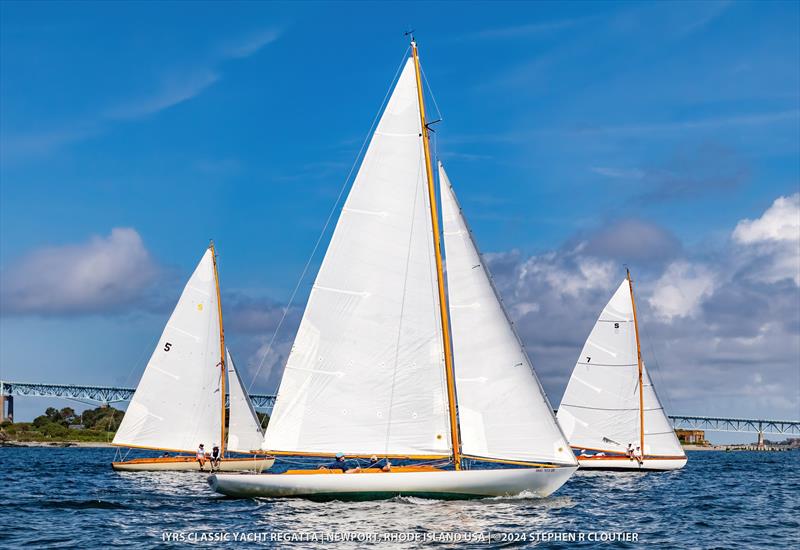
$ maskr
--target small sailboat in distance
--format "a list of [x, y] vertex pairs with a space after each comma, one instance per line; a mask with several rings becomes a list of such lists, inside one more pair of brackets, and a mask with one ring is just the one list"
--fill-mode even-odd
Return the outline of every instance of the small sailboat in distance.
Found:
[[[201, 470], [195, 453], [201, 443], [208, 452], [218, 443], [221, 453], [220, 469], [225, 471], [252, 470], [260, 471], [271, 466], [275, 459], [266, 456], [234, 457], [226, 456], [226, 450], [253, 454], [250, 449], [258, 449], [262, 439], [260, 426], [229, 355], [226, 362], [218, 277], [214, 247], [211, 243], [185, 287], [149, 361], [112, 443], [119, 447], [165, 451], [167, 456], [114, 461], [111, 467], [122, 471]], [[226, 431], [226, 364], [230, 381], [230, 427]], [[169, 452], [190, 454], [169, 456]], [[207, 461], [206, 467], [209, 471], [212, 465]]]
[[375, 468], [345, 475], [331, 470], [290, 470], [283, 473], [251, 475], [217, 474], [208, 477], [212, 489], [236, 497], [385, 498], [402, 495], [438, 498], [466, 498], [525, 494], [545, 497], [560, 487], [577, 470], [577, 463], [495, 292], [464, 221], [441, 165], [440, 174], [448, 280], [444, 280], [436, 190], [425, 119], [423, 88], [416, 45], [412, 37], [411, 51], [372, 137], [339, 218], [312, 290], [287, 363], [262, 448], [273, 455], [331, 457], [340, 452], [350, 458], [380, 457], [411, 462], [385, 472]]
[[558, 410], [557, 417], [573, 449], [579, 453], [578, 460], [581, 469], [636, 470], [673, 470], [682, 468], [687, 462], [686, 456], [664, 411], [642, 358], [632, 280], [629, 272], [600, 315], [579, 356]]

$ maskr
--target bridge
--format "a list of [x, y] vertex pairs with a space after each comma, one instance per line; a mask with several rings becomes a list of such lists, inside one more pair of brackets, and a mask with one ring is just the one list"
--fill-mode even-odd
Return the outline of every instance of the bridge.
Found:
[[[131, 400], [135, 390], [131, 388], [104, 386], [89, 386], [11, 382], [0, 380], [0, 421], [13, 418], [13, 396], [54, 397], [68, 399], [88, 404], [107, 405]], [[763, 440], [763, 433], [800, 436], [800, 421], [731, 418], [696, 416], [669, 416], [674, 429], [691, 429], [724, 432], [759, 433], [759, 440]], [[267, 394], [249, 394], [255, 409], [271, 410], [275, 400], [275, 395]]]
[[[130, 401], [136, 389], [110, 386], [88, 386], [33, 383], [23, 383], [0, 380], [0, 421], [7, 419], [13, 419], [13, 410], [14, 396], [51, 397], [68, 399], [91, 405], [108, 405], [119, 402]], [[267, 394], [250, 394], [250, 399], [256, 409], [271, 409], [276, 396]]]

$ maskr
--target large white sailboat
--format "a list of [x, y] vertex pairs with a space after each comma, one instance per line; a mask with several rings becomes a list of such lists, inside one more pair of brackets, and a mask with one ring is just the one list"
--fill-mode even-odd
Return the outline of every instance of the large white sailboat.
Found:
[[[259, 449], [263, 439], [260, 424], [225, 347], [216, 261], [213, 242], [206, 251], [184, 289], [151, 357], [112, 443], [119, 447], [165, 451], [167, 456], [121, 460], [112, 463], [113, 469], [129, 471], [164, 470], [201, 470], [195, 455], [201, 442], [208, 452], [218, 443], [222, 456], [219, 469], [226, 471], [267, 469], [275, 462], [272, 457], [252, 454], [252, 450]], [[226, 431], [226, 363], [230, 390], [230, 425]], [[250, 457], [226, 456], [226, 451], [249, 453]], [[211, 464], [206, 461], [205, 468], [210, 471]], [[168, 453], [190, 453], [172, 456]]]
[[688, 460], [664, 411], [642, 358], [632, 280], [629, 272], [600, 315], [580, 354], [559, 407], [557, 417], [571, 445], [579, 454], [578, 459], [581, 469], [640, 470], [672, 470], [682, 468]]
[[213, 490], [231, 496], [382, 498], [399, 495], [457, 498], [526, 494], [545, 497], [560, 487], [578, 466], [493, 286], [463, 218], [444, 170], [439, 166], [448, 284], [444, 283], [437, 202], [417, 48], [412, 39], [411, 51], [374, 133], [343, 208], [316, 279], [287, 363], [262, 449], [276, 455], [331, 457], [340, 452], [351, 458], [377, 457], [415, 462], [411, 465], [395, 466], [388, 472], [372, 469], [346, 475], [329, 470], [292, 470], [279, 474], [244, 475], [216, 474], [208, 479]]

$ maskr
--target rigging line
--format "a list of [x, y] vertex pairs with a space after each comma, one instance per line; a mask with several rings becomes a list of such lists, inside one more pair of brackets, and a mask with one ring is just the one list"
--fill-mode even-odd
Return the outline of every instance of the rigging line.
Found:
[[[666, 386], [664, 382], [664, 378], [653, 344], [653, 340], [650, 336], [649, 332], [646, 327], [642, 327], [645, 337], [648, 341], [648, 345], [656, 367], [657, 368], [652, 371], [657, 373], [659, 380], [659, 386], [663, 389], [666, 400], [670, 410], [674, 410], [673, 404]], [[660, 397], [651, 380], [651, 386], [655, 395], [656, 395], [657, 401]]]
[[418, 162], [417, 184], [415, 189], [411, 212], [411, 223], [408, 242], [408, 247], [403, 285], [403, 290], [400, 311], [395, 350], [395, 357], [391, 388], [389, 399], [389, 404], [386, 433], [384, 453], [388, 454], [388, 450], [391, 428], [391, 424], [399, 358], [399, 352], [407, 293], [407, 286], [414, 231], [414, 224], [416, 217], [416, 206], [420, 190], [421, 176], [422, 172], [421, 168], [422, 164]]
[[445, 120], [439, 108], [434, 95], [431, 87], [428, 81], [424, 71], [420, 63], [420, 70], [422, 74], [424, 81], [432, 100], [435, 107], [437, 111], [437, 114], [440, 120]]
[[[323, 227], [290, 297], [289, 301], [284, 311], [247, 389], [249, 394], [275, 341], [277, 335], [293, 303], [297, 293], [306, 275], [312, 261], [327, 230], [340, 202], [349, 181], [373, 132], [375, 126], [391, 93], [399, 75], [405, 63], [410, 47], [410, 45], [405, 51], [388, 89], [356, 156], [348, 174], [344, 181]], [[264, 425], [262, 420], [262, 429]]]

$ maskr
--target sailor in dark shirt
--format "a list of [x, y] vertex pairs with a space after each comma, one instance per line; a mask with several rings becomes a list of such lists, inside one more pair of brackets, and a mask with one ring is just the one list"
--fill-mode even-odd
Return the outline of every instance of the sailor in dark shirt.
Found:
[[340, 470], [344, 473], [356, 473], [361, 471], [359, 466], [351, 461], [347, 461], [343, 453], [337, 453], [335, 456], [336, 460], [333, 462], [326, 465], [320, 466], [320, 469], [336, 470]]
[[365, 469], [379, 469], [384, 472], [389, 472], [391, 469], [391, 464], [388, 459], [380, 459], [374, 454], [370, 459], [369, 463]]

